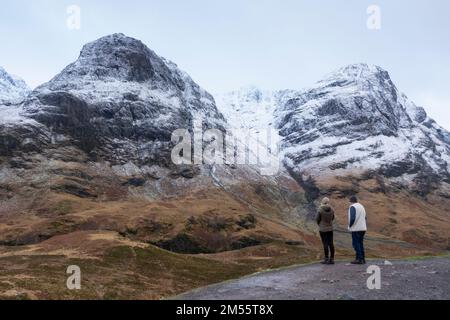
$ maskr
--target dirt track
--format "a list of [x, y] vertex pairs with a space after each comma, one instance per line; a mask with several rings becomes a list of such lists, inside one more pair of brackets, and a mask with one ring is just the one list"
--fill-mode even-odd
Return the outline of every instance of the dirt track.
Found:
[[[326, 300], [381, 299], [394, 300], [439, 299], [450, 300], [450, 256], [413, 261], [391, 261], [392, 265], [385, 265], [385, 261], [370, 261], [364, 266], [358, 266], [350, 265], [346, 262], [339, 262], [333, 266], [327, 266], [318, 264], [299, 266], [258, 274], [240, 279], [192, 291], [177, 297], [175, 299], [198, 300], [232, 299], [243, 300]], [[370, 275], [366, 273], [369, 265], [378, 265], [381, 269], [381, 290], [368, 290], [367, 281]]]

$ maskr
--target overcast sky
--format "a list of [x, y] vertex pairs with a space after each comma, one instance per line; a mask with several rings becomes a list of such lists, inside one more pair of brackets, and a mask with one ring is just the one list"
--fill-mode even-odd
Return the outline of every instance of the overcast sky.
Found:
[[[159, 54], [173, 61], [190, 74], [196, 82], [213, 93], [229, 91], [243, 86], [254, 85], [267, 89], [301, 89], [311, 85], [329, 72], [351, 63], [364, 62], [378, 65], [388, 70], [398, 87], [418, 104], [423, 106], [441, 124], [450, 130], [450, 0], [371, 0], [307, 0], [70, 0], [2, 0], [0, 10], [0, 34], [1, 42], [0, 65], [10, 72], [25, 79], [30, 86], [34, 87], [49, 80], [77, 57], [83, 44], [108, 34], [119, 32], [138, 38]], [[67, 26], [67, 8], [71, 5], [78, 5], [81, 10], [81, 30], [70, 30]], [[367, 7], [376, 4], [381, 10], [381, 30], [372, 30], [367, 27]]]

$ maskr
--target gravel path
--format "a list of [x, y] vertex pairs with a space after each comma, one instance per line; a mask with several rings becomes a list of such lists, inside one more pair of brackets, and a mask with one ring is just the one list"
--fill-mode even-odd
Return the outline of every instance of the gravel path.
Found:
[[[345, 300], [360, 299], [396, 299], [406, 300], [427, 299], [441, 299], [450, 300], [450, 257], [446, 257], [412, 261], [391, 261], [392, 265], [385, 265], [385, 261], [368, 261], [368, 265], [362, 266], [350, 265], [344, 262], [339, 262], [333, 266], [327, 266], [319, 264], [292, 267], [258, 274], [232, 281], [195, 290], [177, 297], [175, 299], [198, 300], [312, 300], [341, 299]], [[367, 272], [367, 268], [371, 265], [378, 265], [381, 270], [381, 290], [368, 290], [367, 285], [367, 280], [370, 276]]]

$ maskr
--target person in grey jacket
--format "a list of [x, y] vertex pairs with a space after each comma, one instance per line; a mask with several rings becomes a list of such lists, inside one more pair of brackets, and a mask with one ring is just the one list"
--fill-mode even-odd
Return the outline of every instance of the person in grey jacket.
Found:
[[324, 248], [325, 258], [322, 264], [330, 265], [334, 264], [335, 252], [333, 236], [334, 227], [333, 222], [335, 218], [335, 214], [334, 210], [330, 204], [330, 200], [328, 198], [324, 198], [322, 201], [317, 214], [316, 220], [319, 226], [320, 234]]

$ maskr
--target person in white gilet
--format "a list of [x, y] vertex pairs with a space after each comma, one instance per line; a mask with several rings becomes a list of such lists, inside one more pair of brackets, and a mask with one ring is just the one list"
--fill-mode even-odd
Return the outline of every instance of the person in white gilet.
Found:
[[349, 230], [352, 235], [352, 241], [353, 247], [356, 253], [356, 260], [350, 263], [354, 264], [365, 264], [366, 262], [365, 258], [364, 241], [364, 237], [367, 230], [367, 221], [366, 212], [364, 206], [359, 203], [355, 195], [350, 198], [350, 206], [348, 215], [349, 217]]

